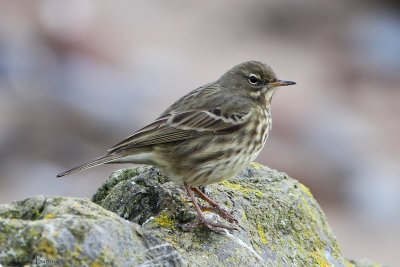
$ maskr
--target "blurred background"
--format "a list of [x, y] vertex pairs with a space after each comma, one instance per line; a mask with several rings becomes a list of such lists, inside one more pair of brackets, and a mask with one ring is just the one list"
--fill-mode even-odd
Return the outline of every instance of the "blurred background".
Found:
[[297, 81], [297, 86], [283, 88], [275, 95], [272, 107], [274, 126], [266, 147], [257, 161], [287, 173], [309, 187], [325, 212], [346, 257], [367, 258], [394, 266], [399, 263], [400, 233], [398, 227], [400, 220], [400, 144], [399, 140], [400, 122], [400, 8], [398, 1], [323, 1], [303, 0], [235, 1], [229, 0], [192, 2], [184, 1], [140, 1], [74, 0], [8, 1], [0, 0], [0, 203], [6, 203], [39, 194], [90, 197], [112, 171], [129, 165], [103, 166], [62, 179], [56, 179], [55, 174], [101, 154], [108, 148], [151, 121], [180, 96], [199, 86], [216, 79], [232, 66], [244, 61], [256, 59], [271, 65], [281, 79]]

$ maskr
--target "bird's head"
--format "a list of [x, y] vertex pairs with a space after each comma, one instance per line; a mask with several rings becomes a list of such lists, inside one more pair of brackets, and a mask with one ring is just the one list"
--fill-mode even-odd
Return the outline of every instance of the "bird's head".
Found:
[[235, 93], [249, 97], [256, 100], [266, 101], [267, 104], [270, 104], [273, 95], [278, 87], [297, 84], [295, 82], [282, 80], [278, 79], [271, 67], [261, 62], [255, 61], [248, 61], [235, 66], [224, 74], [219, 80], [221, 87], [225, 90], [235, 91]]

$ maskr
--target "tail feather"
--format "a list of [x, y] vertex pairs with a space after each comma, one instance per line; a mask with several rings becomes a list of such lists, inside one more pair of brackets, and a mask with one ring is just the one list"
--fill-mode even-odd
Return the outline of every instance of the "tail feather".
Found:
[[76, 167], [57, 175], [57, 178], [63, 177], [64, 176], [69, 175], [76, 172], [84, 170], [103, 164], [109, 163], [118, 159], [122, 157], [121, 156], [108, 154], [92, 160]]

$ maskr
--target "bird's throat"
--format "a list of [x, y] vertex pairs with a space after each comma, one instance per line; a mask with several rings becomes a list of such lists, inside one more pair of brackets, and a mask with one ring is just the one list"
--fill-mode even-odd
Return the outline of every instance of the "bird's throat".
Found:
[[265, 92], [263, 96], [264, 96], [264, 100], [266, 105], [269, 107], [271, 104], [271, 103], [273, 96], [275, 93], [277, 89], [278, 88], [271, 88], [269, 89]]
[[271, 89], [266, 88], [258, 91], [251, 92], [250, 95], [253, 99], [259, 102], [260, 102], [261, 105], [269, 107], [271, 103], [274, 93], [275, 95], [276, 89], [277, 88], [269, 88]]

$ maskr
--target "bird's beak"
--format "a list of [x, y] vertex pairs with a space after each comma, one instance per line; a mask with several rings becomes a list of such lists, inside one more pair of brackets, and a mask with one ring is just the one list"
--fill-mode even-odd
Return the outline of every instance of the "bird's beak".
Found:
[[271, 87], [287, 86], [291, 85], [295, 85], [297, 83], [292, 81], [290, 81], [278, 80], [274, 82], [270, 82], [268, 85]]

